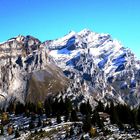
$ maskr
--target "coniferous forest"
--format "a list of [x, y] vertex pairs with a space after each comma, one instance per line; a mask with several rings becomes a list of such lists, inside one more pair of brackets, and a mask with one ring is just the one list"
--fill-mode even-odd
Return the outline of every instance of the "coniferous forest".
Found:
[[[88, 132], [89, 132], [92, 126], [97, 126], [102, 129], [104, 128], [103, 120], [101, 118], [99, 114], [101, 112], [106, 113], [109, 115], [111, 124], [117, 124], [119, 128], [123, 130], [126, 129], [125, 124], [129, 124], [131, 128], [133, 128], [138, 131], [138, 127], [140, 124], [140, 107], [132, 109], [129, 106], [121, 104], [114, 105], [113, 102], [111, 102], [105, 106], [103, 104], [101, 101], [98, 101], [98, 105], [93, 109], [89, 102], [89, 101], [82, 103], [78, 106], [74, 106], [70, 99], [66, 97], [64, 100], [61, 96], [58, 100], [58, 98], [47, 98], [45, 102], [46, 103], [39, 102], [36, 104], [31, 103], [27, 103], [24, 105], [19, 102], [17, 103], [11, 103], [7, 109], [5, 110], [7, 111], [1, 110], [1, 114], [5, 112], [12, 113], [17, 114], [15, 115], [23, 114], [28, 117], [32, 116], [31, 117], [33, 121], [34, 119], [34, 115], [32, 114], [37, 114], [40, 116], [46, 113], [46, 117], [56, 117], [58, 123], [61, 123], [61, 116], [64, 116], [64, 120], [67, 122], [68, 120], [72, 122], [82, 121], [83, 123], [83, 131]], [[4, 125], [9, 122], [6, 120], [2, 120], [2, 125]], [[32, 129], [33, 128], [32, 123], [32, 121], [30, 124]], [[38, 125], [42, 125], [40, 120]], [[77, 115], [81, 114], [80, 115], [80, 116]]]

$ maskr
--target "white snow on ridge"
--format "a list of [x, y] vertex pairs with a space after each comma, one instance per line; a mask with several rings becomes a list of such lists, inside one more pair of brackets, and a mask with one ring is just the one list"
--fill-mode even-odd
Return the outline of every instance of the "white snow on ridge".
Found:
[[[112, 40], [110, 35], [108, 34], [99, 34], [91, 31], [87, 29], [85, 29], [78, 33], [74, 32], [71, 32], [67, 35], [57, 40], [52, 41], [51, 45], [49, 45], [55, 47], [56, 49], [52, 50], [51, 50], [49, 54], [57, 61], [64, 63], [65, 63], [76, 56], [78, 52], [83, 52], [87, 53], [87, 49], [89, 48], [89, 52], [93, 57], [95, 61], [95, 64], [97, 64], [101, 61], [106, 61], [107, 65], [108, 66], [103, 69], [105, 69], [107, 73], [112, 71], [117, 68], [112, 62], [110, 59], [114, 59], [118, 57], [122, 54], [124, 53], [124, 51], [120, 42], [116, 40]], [[57, 46], [62, 46], [66, 45], [71, 37], [75, 37], [71, 40], [76, 39], [70, 43], [75, 43], [69, 45], [74, 45], [77, 47], [73, 50], [68, 50], [67, 48], [68, 46], [65, 47], [65, 48], [58, 50], [57, 49]], [[82, 48], [82, 44], [86, 42], [87, 48]]]
[[67, 41], [77, 33], [73, 31], [70, 32], [70, 33], [59, 39], [54, 40], [51, 44], [51, 46], [62, 46], [66, 45]]
[[[72, 31], [67, 35], [59, 39], [50, 41], [46, 41], [46, 45], [49, 49], [49, 55], [53, 58], [55, 63], [64, 70], [68, 70], [68, 77], [71, 77], [73, 73], [75, 74], [74, 79], [76, 82], [78, 76], [80, 82], [79, 83], [84, 81], [86, 88], [84, 98], [90, 98], [90, 93], [98, 93], [94, 95], [99, 99], [101, 99], [105, 96], [123, 103], [125, 102], [133, 105], [137, 105], [139, 101], [132, 94], [131, 89], [136, 89], [135, 83], [131, 82], [132, 74], [134, 75], [134, 79], [136, 79], [135, 75], [139, 75], [137, 73], [140, 68], [140, 62], [138, 63], [135, 59], [132, 52], [122, 46], [122, 45], [119, 41], [114, 39], [108, 34], [101, 34], [93, 32], [87, 29], [85, 29], [78, 33]], [[129, 93], [134, 97], [133, 101], [130, 101]], [[126, 87], [128, 90], [128, 94], [124, 95], [125, 91]], [[133, 90], [134, 95], [137, 93]]]

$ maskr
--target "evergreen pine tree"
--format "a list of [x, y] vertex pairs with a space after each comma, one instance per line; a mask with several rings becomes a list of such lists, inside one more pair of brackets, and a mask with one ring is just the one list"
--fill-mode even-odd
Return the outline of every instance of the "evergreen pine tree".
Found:
[[72, 110], [71, 115], [70, 121], [74, 122], [77, 121], [78, 121], [78, 119], [77, 114], [75, 110]]
[[69, 118], [69, 113], [66, 113], [64, 119], [65, 122], [67, 122]]
[[20, 136], [19, 131], [17, 129], [15, 132], [15, 138], [21, 137]]
[[105, 108], [105, 112], [109, 114], [110, 113], [110, 109], [108, 103]]
[[55, 116], [59, 113], [61, 112], [59, 112], [58, 99], [56, 97], [55, 99], [52, 103], [52, 115]]
[[137, 115], [136, 120], [138, 125], [139, 124], [140, 126], [140, 105], [137, 111]]
[[37, 134], [37, 130], [36, 128], [34, 134]]
[[92, 124], [95, 125], [95, 124], [98, 125], [99, 128], [102, 129], [104, 128], [104, 126], [103, 122], [100, 118], [99, 113], [95, 110], [93, 113], [92, 120]]
[[38, 102], [36, 106], [36, 113], [40, 115], [44, 114], [43, 113], [43, 103], [39, 101]]
[[104, 112], [104, 106], [102, 102], [100, 101], [99, 101], [97, 106], [96, 107], [96, 111], [99, 112]]
[[15, 113], [16, 114], [21, 114], [25, 112], [25, 106], [19, 102], [17, 104], [16, 102]]
[[117, 112], [114, 106], [113, 105], [110, 109], [110, 120], [112, 124], [113, 124], [117, 123], [118, 125], [119, 120]]
[[31, 129], [35, 128], [34, 122], [31, 120], [29, 124], [29, 129]]
[[83, 127], [82, 127], [84, 132], [86, 133], [90, 131], [91, 129], [91, 120], [90, 115], [87, 115], [83, 122]]
[[57, 123], [60, 124], [62, 122], [60, 114], [57, 114]]
[[92, 114], [92, 108], [89, 102], [89, 99], [87, 102], [87, 109], [89, 114]]
[[28, 102], [30, 103], [26, 103], [26, 109], [30, 111], [29, 112], [35, 113], [36, 112], [36, 108], [35, 104]]
[[46, 116], [50, 117], [50, 116], [52, 113], [52, 102], [51, 98], [47, 99], [46, 98], [44, 105]]
[[83, 136], [83, 134], [80, 140], [85, 140]]
[[132, 127], [136, 130], [138, 130], [137, 123], [137, 111], [138, 110], [134, 109], [132, 111], [131, 109], [132, 122]]
[[11, 113], [15, 112], [15, 110], [16, 106], [14, 102], [10, 102], [12, 103], [9, 103], [9, 105], [7, 109], [7, 112]]
[[80, 112], [84, 115], [90, 114], [89, 113], [88, 111], [89, 111], [87, 107], [87, 104], [85, 103], [81, 103], [80, 106]]
[[38, 121], [37, 127], [40, 127], [42, 124], [40, 117], [39, 116]]
[[4, 133], [4, 129], [2, 124], [0, 127], [0, 131], [1, 131], [0, 135], [3, 135]]
[[69, 98], [66, 97], [65, 101], [64, 105], [65, 103], [64, 107], [65, 105], [65, 112], [66, 114], [70, 112], [71, 112], [72, 108], [72, 103]]
[[62, 96], [60, 97], [59, 108], [61, 115], [63, 115], [65, 110], [65, 106]]
[[74, 135], [74, 130], [71, 126], [70, 131], [70, 136]]

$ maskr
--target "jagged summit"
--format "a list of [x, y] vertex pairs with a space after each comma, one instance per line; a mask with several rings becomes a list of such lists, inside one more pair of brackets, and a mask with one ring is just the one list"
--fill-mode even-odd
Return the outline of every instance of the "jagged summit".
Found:
[[[114, 40], [109, 34], [102, 34], [93, 32], [89, 29], [85, 29], [77, 33], [72, 31], [63, 37], [55, 40], [48, 40], [42, 43], [38, 39], [31, 36], [24, 36], [20, 35], [9, 40], [4, 43], [0, 44], [0, 56], [1, 60], [0, 67], [0, 71], [1, 75], [0, 80], [0, 101], [7, 102], [15, 99], [19, 99], [21, 101], [29, 100], [33, 102], [36, 100], [41, 100], [45, 99], [46, 95], [55, 93], [60, 91], [63, 87], [67, 85], [68, 78], [72, 81], [71, 85], [66, 89], [65, 94], [70, 96], [76, 101], [78, 96], [82, 96], [82, 99], [89, 99], [91, 104], [95, 105], [94, 104], [96, 100], [101, 100], [106, 103], [111, 100], [116, 103], [120, 102], [128, 104], [135, 107], [140, 104], [140, 61], [136, 59], [135, 55], [131, 51], [131, 50], [124, 47], [118, 40]], [[65, 74], [67, 78], [63, 75]]]
[[[87, 86], [86, 93], [95, 97], [95, 96], [103, 100], [109, 98], [117, 100], [121, 102], [127, 103], [133, 106], [138, 105], [140, 101], [140, 93], [139, 95], [140, 85], [139, 81], [140, 79], [140, 61], [137, 60], [135, 56], [130, 50], [131, 49], [124, 48], [122, 44], [118, 40], [114, 40], [109, 34], [103, 34], [93, 32], [87, 29], [80, 31], [82, 32], [67, 35], [67, 38], [62, 38], [57, 40], [53, 40], [49, 42], [46, 46], [50, 50], [50, 54], [54, 59], [57, 65], [67, 72], [71, 73], [75, 73], [75, 75], [78, 75], [79, 79], [78, 81], [82, 81], [84, 80]], [[77, 81], [77, 76], [75, 76], [76, 78]], [[59, 44], [58, 41], [59, 40]]]
[[80, 35], [89, 33], [93, 32], [89, 29], [86, 28], [84, 29], [77, 33]]

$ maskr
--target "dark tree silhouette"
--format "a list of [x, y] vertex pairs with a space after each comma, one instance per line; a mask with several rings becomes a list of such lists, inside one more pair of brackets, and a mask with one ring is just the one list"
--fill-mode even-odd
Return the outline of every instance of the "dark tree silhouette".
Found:
[[84, 132], [86, 133], [90, 131], [92, 126], [91, 125], [91, 120], [90, 115], [87, 115], [83, 122], [83, 127], [82, 127]]
[[60, 124], [62, 122], [60, 114], [57, 114], [57, 123]]
[[71, 115], [70, 121], [74, 122], [77, 121], [78, 121], [78, 119], [77, 114], [75, 110], [72, 110]]

